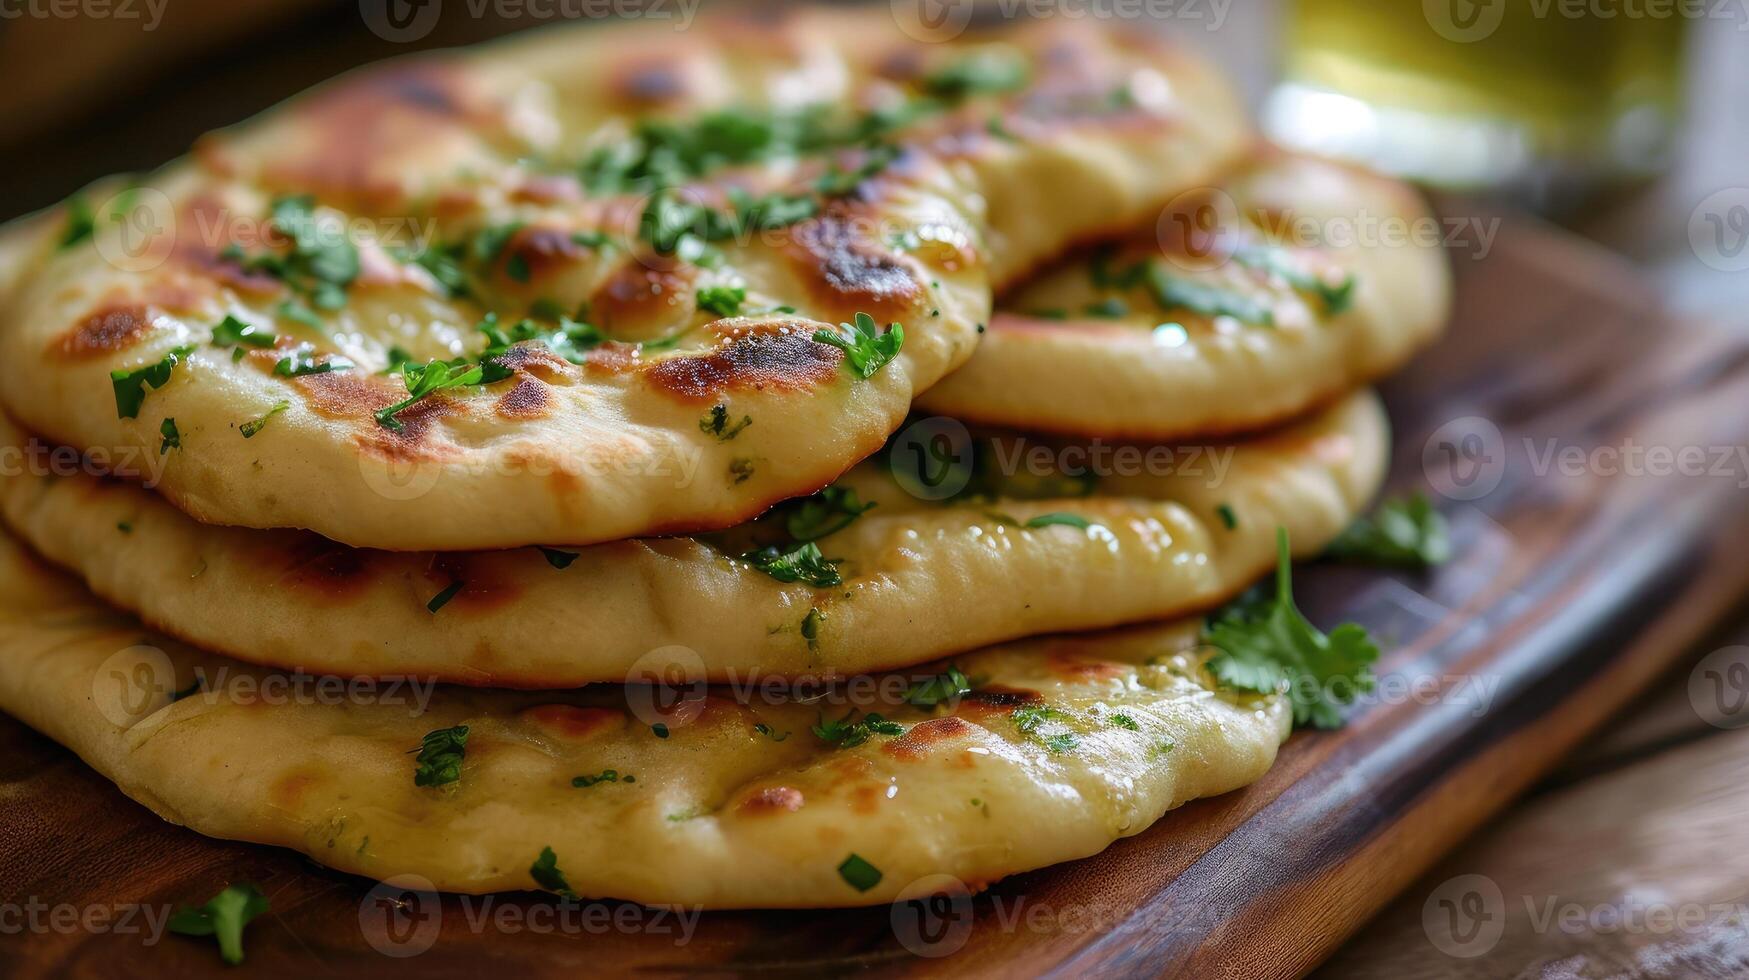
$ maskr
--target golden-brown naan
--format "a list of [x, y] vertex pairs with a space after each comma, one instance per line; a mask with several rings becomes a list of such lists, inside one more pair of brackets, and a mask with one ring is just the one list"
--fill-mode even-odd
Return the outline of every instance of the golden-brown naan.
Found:
[[[1205, 181], [1246, 144], [1246, 121], [1218, 75], [1140, 29], [1057, 21], [968, 34], [950, 44], [923, 44], [902, 33], [884, 9], [707, 18], [682, 34], [661, 25], [555, 30], [466, 52], [425, 55], [353, 73], [243, 127], [204, 139], [192, 156], [128, 188], [114, 182], [0, 237], [0, 402], [36, 432], [82, 449], [151, 449], [173, 430], [180, 442], [159, 491], [198, 520], [228, 525], [308, 528], [348, 544], [409, 551], [583, 543], [730, 526], [785, 498], [812, 492], [879, 447], [921, 392], [967, 358], [989, 314], [990, 291], [1078, 241], [1137, 221], [1178, 190]], [[584, 319], [608, 339], [560, 358], [549, 340], [525, 339], [495, 361], [507, 379], [438, 392], [385, 422], [375, 416], [409, 394], [393, 364], [482, 355], [488, 339], [475, 325], [491, 311], [505, 331], [533, 312], [532, 332], [549, 338], [563, 315]], [[735, 142], [747, 117], [787, 134], [819, 105], [826, 122], [746, 158], [699, 154], [660, 195], [601, 162], [632, 146], [640, 121], [660, 120], [693, 135], [657, 148]], [[839, 349], [815, 338], [861, 315], [905, 329], [899, 355], [864, 379]], [[775, 204], [722, 233], [690, 208], [721, 214], [771, 193], [814, 213], [788, 225]], [[165, 365], [151, 384], [129, 418], [111, 374]], [[225, 316], [248, 323], [263, 346], [215, 342]], [[460, 298], [437, 268], [453, 245], [469, 275]], [[344, 307], [323, 311], [350, 272], [341, 240], [358, 246], [358, 276], [343, 288]], [[710, 289], [745, 290], [738, 316], [703, 298]], [[848, 138], [871, 120], [890, 126], [877, 150]], [[311, 195], [313, 210], [267, 220], [285, 196]], [[297, 228], [308, 232], [289, 276], [277, 273]], [[752, 420], [729, 438], [713, 419]], [[930, 106], [895, 124], [895, 109]]]
[[[169, 820], [208, 835], [290, 847], [330, 867], [417, 887], [466, 892], [560, 887], [559, 879], [531, 874], [545, 851], [574, 894], [699, 908], [855, 906], [982, 887], [1009, 874], [1094, 854], [1188, 800], [1234, 790], [1267, 772], [1291, 721], [1286, 699], [1220, 692], [1202, 665], [1195, 623], [1068, 638], [1042, 638], [971, 653], [953, 660], [973, 689], [931, 708], [904, 704], [910, 685], [929, 671], [822, 689], [677, 690], [673, 710], [655, 714], [644, 689], [616, 685], [553, 693], [374, 685], [278, 674], [206, 654], [154, 634], [33, 560], [0, 534], [0, 707], [70, 748], [135, 799]], [[417, 751], [426, 733], [464, 724], [468, 731], [458, 779], [445, 785], [416, 786]], [[811, 729], [875, 712], [895, 726], [848, 747], [827, 742]]]
[[[1437, 223], [1412, 188], [1338, 163], [1267, 150], [1216, 188], [1187, 193], [1133, 237], [1063, 263], [1003, 297], [988, 332], [970, 361], [919, 398], [923, 408], [986, 423], [1110, 438], [1184, 439], [1253, 430], [1282, 421], [1389, 373], [1437, 336], [1449, 312], [1451, 287]], [[1229, 309], [1255, 318], [1190, 309], [1181, 302], [1163, 302], [1147, 280], [1123, 282], [1122, 271], [1150, 261], [1174, 281], [1167, 289], [1214, 289], [1239, 301]]]
[[[815, 543], [824, 559], [836, 560], [842, 583], [831, 588], [778, 580], [737, 559], [764, 542], [787, 540], [787, 508], [736, 532], [712, 536], [630, 540], [546, 554], [534, 548], [482, 553], [392, 553], [351, 549], [306, 533], [199, 525], [137, 483], [80, 474], [74, 454], [59, 455], [8, 426], [1, 446], [0, 515], [31, 547], [82, 576], [96, 593], [189, 642], [254, 662], [321, 672], [428, 675], [479, 686], [559, 687], [624, 678], [656, 650], [680, 675], [718, 679], [856, 672], [909, 665], [994, 642], [1045, 632], [1092, 629], [1195, 612], [1224, 601], [1274, 565], [1276, 527], [1287, 527], [1298, 555], [1315, 555], [1359, 514], [1382, 480], [1388, 449], [1387, 422], [1374, 395], [1364, 391], [1277, 433], [1233, 446], [1151, 447], [1002, 438], [981, 453], [992, 480], [967, 484], [947, 500], [922, 499], [899, 486], [885, 453], [855, 469], [839, 484], [878, 506]], [[905, 466], [916, 437], [901, 437], [897, 459]], [[1062, 478], [1090, 467], [1097, 480]], [[1088, 526], [1041, 520], [1063, 514]]]

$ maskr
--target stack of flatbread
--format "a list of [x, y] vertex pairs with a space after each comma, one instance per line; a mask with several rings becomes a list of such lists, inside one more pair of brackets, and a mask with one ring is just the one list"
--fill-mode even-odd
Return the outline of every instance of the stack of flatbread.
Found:
[[1363, 514], [1386, 469], [1387, 420], [1366, 386], [1437, 334], [1449, 296], [1438, 252], [1368, 230], [1424, 218], [1417, 196], [1385, 178], [1260, 146], [1220, 74], [1136, 24], [1027, 21], [923, 41], [880, 11], [803, 11], [666, 26], [550, 30], [479, 49], [395, 61], [339, 79], [143, 178], [107, 182], [0, 235], [0, 518], [0, 707], [62, 743], [163, 817], [210, 835], [282, 845], [361, 876], [412, 875], [454, 892], [524, 889], [710, 907], [805, 907], [883, 903], [944, 875], [974, 889], [1012, 873], [1093, 854], [1191, 799], [1238, 789], [1266, 771], [1294, 722], [1334, 723], [1330, 698], [1291, 691], [1297, 648], [1320, 680], [1363, 684], [1373, 649], [1356, 627], [1320, 634], [1293, 611], [1285, 555], [1316, 556]]

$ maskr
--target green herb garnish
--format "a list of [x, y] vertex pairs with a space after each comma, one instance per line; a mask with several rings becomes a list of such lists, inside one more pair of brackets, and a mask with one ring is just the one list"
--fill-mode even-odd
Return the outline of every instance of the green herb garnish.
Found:
[[914, 683], [907, 691], [904, 700], [911, 705], [919, 707], [933, 707], [945, 701], [957, 700], [972, 689], [969, 679], [955, 665], [949, 664], [945, 672]]
[[786, 550], [771, 546], [741, 555], [741, 560], [778, 581], [788, 583], [803, 581], [819, 589], [838, 585], [843, 583], [835, 562], [824, 557], [817, 545], [810, 541]]
[[1329, 729], [1339, 727], [1342, 720], [1337, 708], [1374, 687], [1375, 679], [1370, 669], [1380, 652], [1363, 627], [1352, 623], [1340, 625], [1327, 636], [1305, 619], [1294, 604], [1291, 580], [1291, 560], [1287, 530], [1278, 528], [1278, 562], [1275, 593], [1246, 596], [1210, 618], [1203, 629], [1203, 641], [1219, 651], [1206, 662], [1211, 674], [1230, 688], [1260, 693], [1291, 692], [1296, 723]]
[[160, 431], [162, 438], [160, 449], [160, 456], [167, 454], [170, 449], [181, 449], [180, 434], [175, 419], [167, 417], [161, 421]]
[[1380, 506], [1370, 518], [1360, 518], [1345, 530], [1330, 547], [1328, 554], [1338, 559], [1394, 566], [1429, 567], [1444, 563], [1452, 556], [1448, 522], [1424, 494], [1418, 493], [1409, 499], [1388, 501]]
[[567, 569], [581, 554], [577, 552], [570, 552], [541, 546], [537, 546], [546, 561], [554, 568], [560, 570]]
[[834, 744], [837, 748], [851, 748], [862, 744], [875, 734], [894, 736], [902, 735], [905, 729], [900, 724], [888, 720], [878, 713], [871, 713], [856, 719], [857, 709], [853, 709], [840, 719], [820, 718], [819, 723], [812, 727], [812, 732], [823, 741]]
[[529, 870], [532, 879], [541, 888], [556, 893], [565, 898], [574, 900], [578, 897], [569, 885], [563, 872], [558, 868], [556, 855], [550, 846], [546, 846]]
[[244, 439], [252, 438], [261, 431], [274, 416], [289, 410], [291, 403], [287, 400], [281, 400], [274, 405], [260, 417], [241, 423], [238, 428]]
[[421, 787], [445, 785], [459, 781], [469, 729], [465, 724], [452, 727], [435, 730], [424, 735], [416, 760], [417, 766], [414, 777], [415, 785]]
[[883, 878], [882, 872], [853, 852], [838, 866], [837, 870], [844, 881], [859, 892], [866, 892], [875, 887]]
[[698, 308], [715, 314], [720, 317], [731, 317], [739, 315], [746, 296], [746, 289], [742, 287], [709, 286], [698, 290], [695, 300]]
[[855, 374], [866, 381], [899, 354], [904, 338], [902, 324], [892, 322], [885, 333], [879, 332], [876, 322], [867, 313], [855, 314], [855, 324], [840, 324], [841, 331], [817, 330], [813, 337], [815, 341], [837, 347], [845, 353], [847, 363]]
[[429, 612], [435, 614], [465, 588], [465, 581], [458, 581], [453, 582], [428, 601], [427, 606]]
[[194, 346], [182, 346], [173, 350], [155, 363], [131, 370], [113, 370], [110, 374], [119, 418], [137, 418], [146, 394], [146, 387], [159, 390], [168, 383], [176, 366], [193, 352]]
[[714, 436], [720, 441], [727, 441], [736, 437], [739, 433], [752, 424], [750, 416], [744, 416], [738, 421], [731, 424], [729, 420], [729, 414], [726, 406], [720, 404], [712, 407], [705, 417], [700, 420], [699, 427], [702, 432]]
[[222, 960], [229, 965], [240, 965], [244, 960], [242, 941], [243, 930], [250, 921], [269, 909], [269, 901], [257, 887], [251, 884], [234, 884], [227, 887], [199, 908], [181, 908], [169, 918], [167, 925], [172, 932], [193, 936], [215, 936]]
[[826, 487], [820, 491], [793, 504], [784, 518], [786, 532], [796, 542], [807, 542], [819, 540], [847, 527], [863, 514], [876, 506], [876, 502], [862, 503], [854, 489], [843, 487]]

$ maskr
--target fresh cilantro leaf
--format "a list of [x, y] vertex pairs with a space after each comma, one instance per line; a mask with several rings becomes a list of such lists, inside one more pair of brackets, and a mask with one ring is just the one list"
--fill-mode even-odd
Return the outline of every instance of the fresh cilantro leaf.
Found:
[[858, 312], [854, 324], [840, 324], [842, 331], [818, 330], [813, 337], [815, 341], [837, 347], [845, 353], [847, 363], [855, 374], [865, 380], [870, 378], [898, 354], [903, 344], [904, 332], [901, 323], [891, 323], [885, 333], [880, 333], [873, 318], [867, 314]]
[[244, 960], [242, 941], [243, 930], [250, 921], [269, 909], [269, 901], [257, 887], [251, 884], [234, 884], [227, 887], [199, 908], [181, 908], [169, 918], [167, 925], [172, 932], [193, 936], [215, 936], [222, 960], [229, 965], [240, 965]]
[[604, 769], [601, 773], [594, 775], [581, 775], [573, 778], [572, 783], [573, 788], [588, 788], [603, 782], [615, 782], [636, 783], [635, 777], [629, 774], [623, 776], [615, 769]]
[[160, 449], [160, 455], [166, 455], [170, 449], [181, 449], [180, 434], [175, 419], [167, 417], [161, 421], [160, 431], [162, 438]]
[[859, 892], [866, 892], [877, 886], [883, 877], [882, 872], [857, 854], [852, 853], [837, 868], [842, 879]]
[[415, 785], [421, 787], [445, 785], [459, 781], [469, 729], [465, 724], [452, 727], [435, 730], [424, 735], [416, 760], [417, 766], [414, 777]]
[[712, 407], [708, 414], [699, 422], [699, 427], [702, 432], [714, 436], [720, 441], [727, 441], [734, 438], [752, 423], [750, 416], [744, 416], [737, 422], [730, 424], [728, 411], [725, 405], [720, 404]]
[[325, 333], [325, 325], [319, 316], [302, 304], [288, 300], [280, 303], [276, 310], [277, 316], [300, 324], [321, 333]]
[[1127, 304], [1115, 297], [1109, 297], [1100, 301], [1086, 305], [1084, 311], [1087, 315], [1104, 318], [1116, 318], [1126, 316], [1129, 311]]
[[800, 626], [800, 631], [810, 651], [817, 651], [819, 643], [820, 631], [826, 618], [824, 614], [817, 608], [811, 608], [804, 617]]
[[698, 308], [715, 314], [720, 317], [731, 317], [739, 315], [741, 307], [746, 297], [746, 289], [741, 287], [710, 286], [698, 290], [696, 300]]
[[1260, 269], [1279, 276], [1297, 291], [1313, 294], [1318, 298], [1326, 313], [1333, 316], [1345, 312], [1352, 304], [1357, 281], [1351, 273], [1340, 282], [1333, 284], [1324, 277], [1307, 271], [1295, 263], [1287, 251], [1278, 247], [1253, 245], [1240, 248], [1233, 253], [1235, 260], [1248, 267]]
[[563, 570], [567, 568], [579, 557], [581, 553], [564, 551], [545, 547], [537, 546], [545, 559], [555, 569]]
[[1024, 522], [1023, 526], [1029, 529], [1036, 529], [1056, 525], [1067, 526], [1085, 530], [1093, 525], [1085, 518], [1070, 513], [1048, 513], [1033, 517]]
[[537, 860], [529, 868], [531, 877], [540, 888], [556, 893], [565, 898], [576, 899], [578, 895], [571, 889], [563, 872], [558, 868], [556, 854], [549, 845], [542, 850]]
[[292, 288], [305, 294], [317, 308], [333, 310], [344, 306], [346, 290], [361, 272], [361, 263], [357, 247], [343, 235], [324, 234], [316, 217], [314, 196], [303, 195], [277, 198], [271, 206], [272, 221], [275, 227], [292, 238], [291, 251], [279, 264], [278, 273]]
[[58, 245], [59, 250], [65, 251], [93, 237], [96, 230], [96, 216], [87, 199], [82, 195], [75, 195], [67, 201], [67, 222]]
[[947, 701], [955, 701], [972, 689], [969, 679], [955, 665], [949, 664], [945, 672], [912, 684], [905, 696], [905, 702], [918, 707], [933, 707]]
[[406, 264], [415, 265], [427, 272], [443, 291], [447, 298], [459, 298], [469, 296], [472, 290], [462, 259], [465, 248], [459, 244], [443, 246], [432, 243], [428, 243], [417, 249], [400, 249], [392, 252], [395, 258]]
[[458, 580], [447, 586], [427, 602], [428, 611], [435, 614], [465, 588], [465, 581]]
[[785, 517], [785, 528], [790, 538], [798, 542], [817, 541], [847, 527], [865, 512], [876, 506], [876, 502], [862, 503], [853, 488], [827, 487], [816, 493], [791, 504]]
[[221, 322], [212, 328], [212, 344], [221, 347], [231, 347], [244, 344], [260, 348], [274, 347], [275, 339], [273, 333], [248, 324], [232, 315], [227, 315]]
[[1406, 500], [1392, 500], [1381, 505], [1370, 518], [1361, 518], [1345, 530], [1330, 547], [1328, 554], [1337, 559], [1386, 565], [1428, 567], [1444, 563], [1452, 556], [1448, 522], [1424, 494], [1418, 493]]
[[840, 719], [827, 719], [822, 716], [818, 724], [812, 727], [812, 731], [818, 738], [839, 748], [851, 748], [862, 744], [875, 734], [894, 736], [903, 735], [904, 729], [900, 724], [888, 720], [878, 713], [871, 713], [856, 719], [857, 709], [853, 709]]
[[1071, 751], [1079, 746], [1080, 742], [1079, 736], [1073, 732], [1065, 731], [1044, 736], [1041, 741], [1045, 748], [1052, 753], [1061, 753]]
[[1296, 723], [1326, 728], [1340, 727], [1342, 720], [1337, 707], [1351, 702], [1357, 694], [1373, 689], [1375, 679], [1369, 666], [1377, 660], [1380, 652], [1363, 627], [1350, 623], [1338, 627], [1327, 636], [1305, 619], [1293, 602], [1289, 543], [1286, 529], [1278, 529], [1278, 562], [1275, 593], [1242, 598], [1210, 618], [1203, 629], [1203, 641], [1219, 650], [1206, 664], [1218, 681], [1231, 688], [1267, 694], [1287, 689], [1292, 698]]
[[312, 347], [300, 346], [279, 360], [275, 365], [274, 374], [284, 377], [297, 377], [353, 368], [355, 364], [347, 358], [336, 356], [329, 356], [319, 360], [319, 354]]
[[842, 579], [834, 561], [825, 558], [816, 544], [810, 541], [786, 551], [774, 546], [743, 554], [741, 560], [778, 581], [787, 583], [803, 581], [817, 588], [824, 588], [842, 584]]
[[783, 742], [790, 736], [791, 732], [784, 732], [780, 734], [776, 732], [769, 726], [763, 723], [758, 723], [753, 727], [756, 732], [770, 739], [775, 742]]
[[993, 52], [979, 52], [956, 60], [925, 76], [921, 88], [930, 95], [945, 99], [956, 100], [982, 95], [998, 94], [1015, 91], [1026, 85], [1030, 74], [1025, 60], [1019, 56]]
[[1140, 731], [1140, 726], [1130, 715], [1119, 713], [1115, 713], [1110, 716], [1111, 723], [1117, 727], [1132, 731]]
[[1238, 518], [1233, 508], [1229, 504], [1223, 503], [1216, 506], [1216, 512], [1226, 530], [1235, 530], [1238, 526]]
[[289, 400], [281, 400], [260, 417], [239, 424], [239, 431], [245, 439], [252, 438], [262, 430], [273, 417], [288, 410], [290, 406]]
[[1240, 293], [1173, 275], [1159, 261], [1147, 265], [1146, 283], [1156, 302], [1165, 309], [1183, 308], [1207, 317], [1229, 316], [1246, 323], [1269, 326], [1274, 324], [1273, 314], [1265, 305]]
[[119, 418], [137, 418], [146, 394], [146, 387], [159, 390], [168, 383], [176, 366], [193, 352], [194, 346], [182, 346], [173, 350], [155, 363], [131, 370], [113, 370], [110, 374]]
[[400, 402], [377, 411], [374, 416], [378, 424], [398, 433], [405, 427], [394, 416], [433, 393], [448, 389], [482, 384], [484, 377], [484, 368], [478, 364], [469, 365], [465, 362], [434, 360], [422, 366], [407, 361], [400, 366], [408, 397]]

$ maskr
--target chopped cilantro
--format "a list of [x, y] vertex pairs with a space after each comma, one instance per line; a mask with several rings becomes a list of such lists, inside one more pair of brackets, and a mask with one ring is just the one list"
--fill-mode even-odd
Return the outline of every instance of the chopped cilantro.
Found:
[[578, 895], [571, 889], [563, 872], [558, 868], [556, 854], [549, 845], [543, 848], [538, 858], [531, 866], [529, 870], [532, 879], [540, 888], [556, 893], [565, 898], [576, 899]]
[[790, 505], [784, 520], [787, 534], [797, 542], [817, 541], [847, 527], [865, 512], [876, 506], [874, 502], [862, 503], [853, 488], [827, 487]]
[[656, 723], [651, 726], [651, 731], [657, 738], [666, 739], [670, 736], [670, 729], [666, 724], [660, 723]]
[[810, 608], [809, 612], [804, 617], [800, 627], [800, 631], [810, 651], [817, 651], [820, 632], [826, 617], [818, 608]]
[[260, 348], [273, 347], [276, 338], [270, 331], [266, 331], [249, 324], [231, 315], [227, 315], [221, 322], [212, 328], [212, 344], [221, 347], [231, 347], [239, 345], [247, 345]]
[[859, 892], [866, 892], [878, 885], [883, 876], [881, 871], [855, 853], [851, 853], [837, 868], [842, 879]]
[[588, 788], [603, 782], [615, 782], [636, 783], [635, 777], [630, 774], [621, 775], [616, 769], [605, 769], [598, 774], [577, 776], [572, 779], [572, 787], [577, 788]]
[[1243, 322], [1265, 326], [1274, 325], [1273, 313], [1264, 305], [1240, 293], [1173, 275], [1159, 261], [1147, 265], [1146, 285], [1158, 304], [1165, 309], [1183, 308], [1207, 317], [1229, 316]]
[[428, 611], [434, 614], [440, 610], [458, 594], [465, 586], [466, 582], [458, 580], [450, 584], [428, 601], [427, 605]]
[[1293, 602], [1289, 543], [1286, 529], [1278, 529], [1278, 562], [1275, 593], [1246, 596], [1212, 616], [1204, 626], [1203, 641], [1219, 650], [1206, 664], [1214, 676], [1229, 688], [1270, 694], [1286, 688], [1291, 693], [1296, 723], [1330, 729], [1341, 725], [1338, 706], [1351, 702], [1356, 694], [1371, 690], [1375, 682], [1370, 667], [1380, 652], [1363, 627], [1351, 623], [1339, 626], [1327, 636], [1305, 619]]
[[160, 389], [168, 383], [176, 366], [193, 352], [194, 346], [183, 346], [173, 350], [155, 363], [131, 370], [113, 370], [110, 374], [119, 418], [137, 418], [145, 397], [148, 384], [153, 389]]
[[96, 216], [87, 199], [82, 195], [75, 195], [67, 201], [67, 223], [58, 245], [59, 249], [64, 251], [94, 236], [96, 229]]
[[709, 412], [699, 423], [699, 427], [702, 432], [714, 436], [720, 441], [727, 441], [736, 437], [739, 433], [752, 424], [750, 416], [743, 416], [739, 421], [730, 424], [728, 411], [725, 405], [720, 404], [712, 407]]
[[827, 719], [821, 716], [819, 723], [812, 727], [812, 732], [821, 740], [835, 745], [839, 748], [851, 748], [862, 744], [875, 734], [894, 736], [903, 734], [904, 729], [900, 724], [888, 720], [878, 713], [871, 713], [856, 719], [857, 709], [853, 709], [840, 719]]
[[167, 417], [161, 421], [160, 431], [162, 438], [160, 449], [160, 455], [166, 455], [170, 449], [181, 449], [180, 434], [175, 419]]
[[870, 378], [898, 354], [903, 344], [904, 332], [901, 323], [891, 323], [885, 333], [880, 333], [874, 319], [866, 313], [855, 314], [855, 324], [840, 324], [842, 331], [818, 330], [813, 337], [815, 341], [837, 347], [845, 352], [846, 362], [854, 373], [864, 380]]
[[326, 373], [337, 370], [346, 370], [355, 366], [352, 361], [343, 357], [330, 356], [318, 361], [318, 354], [313, 348], [299, 347], [280, 359], [275, 365], [274, 374], [284, 377], [296, 377]]
[[170, 917], [167, 924], [171, 932], [191, 936], [212, 936], [216, 938], [222, 960], [229, 965], [240, 965], [244, 960], [242, 941], [243, 930], [250, 921], [269, 909], [269, 901], [257, 887], [251, 884], [232, 884], [198, 908], [183, 907]]
[[1352, 305], [1357, 279], [1350, 273], [1340, 283], [1332, 284], [1325, 277], [1308, 272], [1293, 262], [1287, 250], [1271, 246], [1247, 246], [1234, 251], [1235, 260], [1248, 267], [1260, 269], [1279, 276], [1297, 291], [1314, 294], [1320, 301], [1326, 314], [1333, 316], [1344, 312]]
[[763, 723], [757, 723], [754, 727], [755, 731], [775, 742], [784, 742], [792, 733], [787, 731], [780, 734], [776, 732], [769, 726]]
[[555, 569], [563, 570], [567, 568], [581, 555], [577, 552], [570, 552], [541, 546], [537, 546], [546, 561]]
[[1085, 518], [1073, 514], [1056, 512], [1034, 516], [1023, 523], [1025, 528], [1036, 529], [1054, 525], [1067, 526], [1085, 530], [1093, 525]]
[[445, 785], [459, 781], [469, 729], [465, 724], [428, 732], [423, 738], [416, 760], [417, 766], [414, 777], [415, 785], [420, 787]]
[[935, 97], [956, 100], [982, 95], [999, 94], [1014, 91], [1026, 85], [1029, 77], [1028, 66], [1022, 57], [996, 52], [979, 52], [956, 60], [929, 74], [922, 81], [922, 90]]
[[1226, 529], [1231, 530], [1235, 530], [1238, 526], [1238, 518], [1233, 508], [1229, 504], [1223, 503], [1216, 506], [1216, 512]]
[[402, 411], [434, 393], [448, 389], [482, 384], [485, 380], [485, 368], [478, 364], [469, 365], [465, 362], [434, 360], [422, 366], [406, 361], [401, 366], [401, 372], [408, 394], [406, 399], [376, 412], [374, 416], [378, 424], [398, 433], [405, 427], [395, 417]]
[[1139, 731], [1140, 727], [1136, 721], [1127, 714], [1115, 713], [1110, 716], [1111, 723], [1117, 727], [1132, 731]]
[[743, 554], [741, 560], [778, 581], [788, 583], [803, 581], [817, 588], [825, 588], [841, 584], [842, 580], [834, 561], [825, 558], [816, 544], [810, 541], [786, 551], [774, 546]]
[[907, 703], [920, 707], [933, 707], [945, 701], [955, 701], [971, 690], [970, 681], [957, 666], [949, 664], [945, 672], [912, 684], [904, 698]]
[[241, 423], [238, 428], [244, 439], [252, 438], [261, 431], [274, 416], [289, 410], [291, 403], [287, 400], [281, 400], [271, 407], [260, 417]]
[[1386, 565], [1429, 567], [1444, 563], [1452, 556], [1448, 522], [1424, 494], [1418, 493], [1406, 500], [1392, 500], [1381, 505], [1370, 518], [1361, 518], [1345, 530], [1330, 547], [1328, 555], [1340, 559]]
[[746, 296], [746, 289], [742, 287], [708, 286], [697, 291], [696, 302], [698, 308], [715, 314], [720, 317], [731, 317], [739, 315]]

